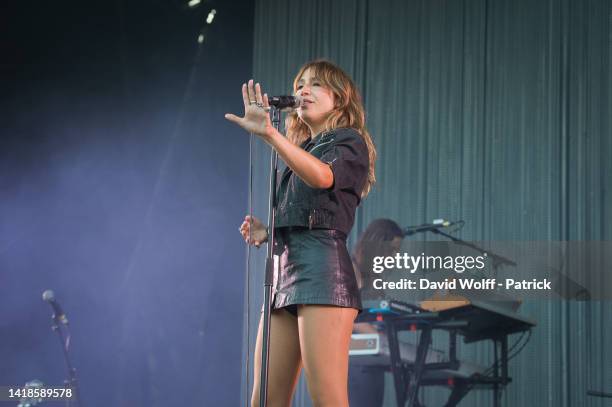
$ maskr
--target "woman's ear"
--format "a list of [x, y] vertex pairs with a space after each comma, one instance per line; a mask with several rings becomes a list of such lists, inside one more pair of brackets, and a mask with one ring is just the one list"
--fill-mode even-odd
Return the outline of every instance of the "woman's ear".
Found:
[[343, 99], [342, 95], [338, 95], [334, 93], [333, 92], [334, 100], [334, 107], [337, 109], [339, 109], [345, 106], [345, 103]]

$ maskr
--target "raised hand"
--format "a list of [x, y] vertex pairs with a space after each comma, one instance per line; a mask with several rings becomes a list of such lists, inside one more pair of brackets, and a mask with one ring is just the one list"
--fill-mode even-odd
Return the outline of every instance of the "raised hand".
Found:
[[237, 124], [247, 131], [255, 134], [265, 139], [269, 136], [274, 129], [269, 116], [269, 106], [267, 94], [263, 94], [259, 83], [254, 85], [252, 78], [248, 83], [242, 85], [242, 93], [245, 111], [243, 118], [230, 113], [224, 115], [226, 119]]

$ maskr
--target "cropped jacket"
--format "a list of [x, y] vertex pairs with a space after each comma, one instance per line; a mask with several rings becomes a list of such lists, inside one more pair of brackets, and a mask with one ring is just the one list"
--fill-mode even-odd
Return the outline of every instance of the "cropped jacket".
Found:
[[361, 193], [367, 181], [369, 166], [369, 158], [367, 146], [364, 140], [356, 130], [351, 128], [339, 128], [324, 132], [315, 138], [305, 141], [300, 147], [322, 161], [330, 165], [334, 178], [333, 185], [327, 189], [319, 189], [310, 187], [288, 167], [283, 170], [277, 189], [277, 203], [275, 227], [300, 227], [338, 230], [347, 235], [352, 227], [354, 221], [356, 209], [361, 200]]

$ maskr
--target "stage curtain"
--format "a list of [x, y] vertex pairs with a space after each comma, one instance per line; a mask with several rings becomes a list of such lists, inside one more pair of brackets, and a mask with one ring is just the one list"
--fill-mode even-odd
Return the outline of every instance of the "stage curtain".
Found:
[[[402, 225], [420, 224], [440, 217], [467, 222], [457, 236], [470, 240], [529, 241], [552, 240], [612, 240], [612, 105], [610, 98], [612, 87], [612, 2], [604, 0], [572, 1], [519, 0], [505, 1], [469, 0], [377, 0], [312, 1], [260, 0], [256, 3], [253, 76], [269, 94], [290, 94], [293, 76], [304, 61], [324, 57], [337, 63], [353, 77], [364, 96], [368, 126], [378, 150], [377, 184], [360, 208], [351, 241], [375, 218], [388, 216]], [[600, 406], [602, 401], [586, 396], [588, 388], [612, 392], [612, 352], [607, 345], [612, 342], [612, 315], [610, 302], [529, 301], [519, 311], [537, 321], [530, 343], [509, 365], [513, 381], [502, 396], [507, 406]], [[255, 140], [253, 209], [262, 219], [267, 218], [269, 147]], [[251, 349], [261, 306], [261, 284], [264, 254], [262, 249], [251, 256], [250, 299]], [[489, 344], [461, 346], [462, 357], [491, 364]], [[491, 392], [471, 392], [460, 405], [491, 406]], [[424, 391], [425, 405], [442, 405], [449, 392], [440, 389]], [[294, 406], [310, 406], [305, 384], [300, 381]], [[386, 386], [385, 405], [395, 406], [390, 385]]]

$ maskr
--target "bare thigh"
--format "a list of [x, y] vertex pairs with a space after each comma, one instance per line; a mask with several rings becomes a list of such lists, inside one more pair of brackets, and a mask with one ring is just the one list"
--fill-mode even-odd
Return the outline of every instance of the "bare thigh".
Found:
[[[268, 377], [267, 407], [290, 407], [292, 397], [299, 374], [301, 366], [300, 349], [297, 319], [286, 311], [281, 309], [272, 311], [270, 323], [270, 345]], [[254, 355], [254, 383], [251, 401], [251, 406], [259, 407], [260, 374], [262, 341], [262, 315], [260, 320]]]
[[315, 407], [348, 407], [348, 354], [353, 322], [357, 314], [357, 309], [323, 305], [303, 305], [298, 308], [298, 322], [301, 353], [309, 391]]

